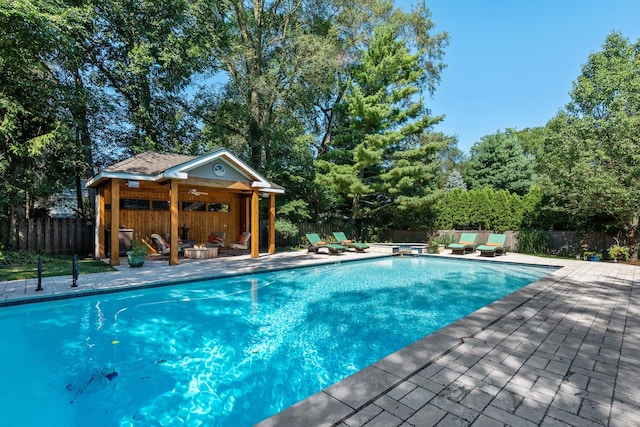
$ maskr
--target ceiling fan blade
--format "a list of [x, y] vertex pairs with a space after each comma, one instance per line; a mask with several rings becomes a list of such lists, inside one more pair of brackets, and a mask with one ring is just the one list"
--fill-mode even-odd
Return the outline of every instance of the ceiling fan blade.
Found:
[[201, 195], [208, 195], [208, 193], [207, 192], [203, 192], [196, 190], [198, 189], [192, 188], [194, 189], [189, 189], [187, 192], [187, 194], [198, 196]]

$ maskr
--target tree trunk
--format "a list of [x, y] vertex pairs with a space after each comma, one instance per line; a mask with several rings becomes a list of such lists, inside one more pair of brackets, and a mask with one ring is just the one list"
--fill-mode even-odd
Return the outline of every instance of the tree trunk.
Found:
[[359, 214], [360, 194], [356, 193], [353, 198], [352, 201], [352, 209], [350, 221], [350, 227], [353, 231], [354, 234], [355, 232], [354, 238], [359, 232], [359, 230], [355, 230], [356, 224], [357, 223], [358, 223]]
[[89, 206], [85, 208], [84, 204], [81, 179], [90, 177], [94, 174], [93, 165], [92, 146], [89, 128], [89, 123], [86, 99], [86, 93], [80, 72], [77, 68], [73, 70], [74, 78], [75, 90], [70, 109], [76, 124], [76, 152], [78, 156], [75, 181], [78, 216], [84, 218], [92, 216], [93, 210], [93, 204], [89, 203]]
[[628, 225], [628, 229], [627, 238], [630, 250], [630, 261], [638, 261], [638, 244], [637, 237], [638, 221], [637, 217]]

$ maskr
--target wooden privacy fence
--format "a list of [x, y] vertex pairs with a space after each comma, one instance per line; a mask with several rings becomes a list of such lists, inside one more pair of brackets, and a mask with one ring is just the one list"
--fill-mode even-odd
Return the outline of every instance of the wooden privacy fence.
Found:
[[90, 256], [93, 252], [94, 238], [93, 225], [85, 220], [73, 218], [31, 218], [18, 220], [13, 224], [8, 221], [0, 221], [0, 241], [6, 249], [45, 253], [57, 255], [71, 255]]
[[[13, 224], [5, 220], [0, 220], [0, 242], [6, 249], [66, 255], [92, 256], [94, 245], [94, 235], [93, 226], [89, 221], [72, 218], [32, 218], [19, 220]], [[579, 253], [581, 249], [582, 237], [571, 231], [546, 231], [549, 252], [554, 254], [571, 255]], [[323, 238], [330, 238], [333, 231], [342, 231], [342, 227], [337, 227], [331, 224], [299, 223], [297, 234], [285, 238], [276, 233], [276, 247], [281, 248], [300, 246], [306, 233], [317, 233]], [[394, 242], [398, 243], [409, 242], [427, 242], [436, 235], [452, 234], [457, 238], [462, 231], [456, 230], [422, 231], [408, 230], [388, 230], [382, 237], [381, 242]], [[614, 239], [604, 233], [590, 233], [587, 239], [591, 250], [606, 252], [607, 248], [614, 243]], [[507, 231], [506, 247], [516, 251], [518, 242], [518, 232]], [[260, 222], [260, 244], [266, 247], [268, 229], [266, 220]], [[491, 232], [486, 230], [467, 230], [478, 233], [478, 242], [484, 242]]]
[[[323, 238], [327, 238], [332, 235], [332, 231], [342, 231], [342, 228], [336, 227], [331, 224], [301, 223], [295, 224], [298, 228], [298, 233], [287, 237], [286, 238], [276, 233], [276, 247], [279, 248], [295, 247], [301, 244], [305, 237], [305, 233], [317, 233]], [[260, 241], [262, 246], [266, 246], [268, 231], [268, 221], [260, 221]]]
[[[573, 256], [581, 253], [584, 236], [579, 234], [574, 231], [540, 231], [544, 234], [547, 243], [546, 248], [548, 254], [567, 256]], [[427, 242], [436, 236], [451, 235], [457, 240], [463, 231], [457, 230], [420, 231], [406, 230], [390, 230], [384, 233], [383, 238], [385, 241], [401, 243], [412, 242]], [[589, 250], [594, 251], [601, 252], [606, 256], [606, 252], [609, 247], [615, 243], [615, 239], [602, 232], [593, 232], [586, 236], [586, 242], [589, 246]], [[507, 235], [505, 246], [512, 251], [518, 250], [518, 231], [506, 231], [502, 233]], [[480, 243], [486, 242], [488, 237], [494, 231], [488, 230], [463, 230], [467, 232], [477, 233], [477, 242]], [[627, 245], [626, 240], [621, 240], [620, 245]]]

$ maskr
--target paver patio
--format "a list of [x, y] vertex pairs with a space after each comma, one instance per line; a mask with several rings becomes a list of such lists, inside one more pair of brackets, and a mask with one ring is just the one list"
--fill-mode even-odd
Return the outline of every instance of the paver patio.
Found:
[[[487, 262], [524, 262], [532, 264], [553, 264], [565, 266], [546, 277], [430, 335], [262, 422], [258, 426], [437, 426], [460, 425], [485, 426], [627, 426], [640, 424], [640, 396], [637, 377], [640, 370], [640, 297], [638, 291], [640, 268], [621, 264], [564, 260], [556, 261], [511, 253]], [[27, 299], [57, 297], [73, 292], [78, 293], [155, 283], [159, 280], [175, 281], [275, 268], [281, 268], [372, 257], [380, 254], [348, 254], [337, 257], [296, 252], [271, 255], [252, 260], [236, 257], [191, 262], [171, 267], [159, 262], [139, 271], [121, 267], [119, 272], [80, 276], [78, 288], [70, 288], [70, 277], [44, 279], [43, 292], [35, 293], [36, 280], [0, 282], [0, 305]], [[465, 259], [479, 259], [473, 255], [466, 255]]]

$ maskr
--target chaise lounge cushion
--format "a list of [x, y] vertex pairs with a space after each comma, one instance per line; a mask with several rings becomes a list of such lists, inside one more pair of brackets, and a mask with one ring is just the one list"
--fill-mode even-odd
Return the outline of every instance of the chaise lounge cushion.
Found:
[[462, 233], [458, 243], [452, 243], [446, 247], [449, 249], [451, 249], [453, 254], [465, 254], [468, 252], [475, 252], [475, 242], [477, 237], [477, 233]]
[[490, 234], [485, 245], [480, 245], [476, 248], [480, 253], [481, 256], [495, 256], [499, 254], [506, 255], [504, 245], [506, 241], [506, 235], [502, 234]]
[[335, 237], [339, 244], [355, 250], [357, 252], [363, 252], [370, 247], [365, 243], [356, 242], [352, 240], [347, 238], [344, 232], [333, 232], [334, 237]]
[[337, 254], [346, 250], [346, 247], [342, 245], [333, 243], [328, 243], [320, 239], [319, 235], [315, 233], [307, 233], [306, 236], [310, 243], [308, 250], [310, 252], [318, 253], [320, 248], [326, 248], [329, 252], [329, 254]]

